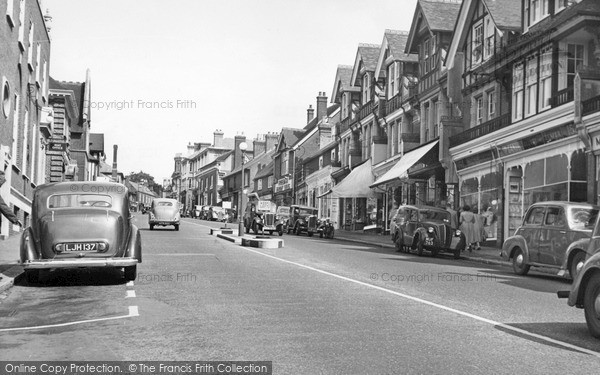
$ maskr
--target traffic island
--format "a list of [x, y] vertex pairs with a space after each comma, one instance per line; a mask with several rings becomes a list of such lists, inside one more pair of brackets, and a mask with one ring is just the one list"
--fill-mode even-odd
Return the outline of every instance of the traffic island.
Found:
[[211, 229], [211, 235], [215, 235], [222, 234], [232, 235], [233, 233], [233, 228], [221, 228], [217, 229]]
[[260, 248], [284, 248], [284, 243], [283, 239], [275, 238], [268, 236], [263, 236], [259, 235], [255, 236], [245, 235], [242, 237], [226, 233], [223, 233], [219, 230], [215, 229], [211, 229], [211, 234], [217, 236], [217, 237], [244, 246]]

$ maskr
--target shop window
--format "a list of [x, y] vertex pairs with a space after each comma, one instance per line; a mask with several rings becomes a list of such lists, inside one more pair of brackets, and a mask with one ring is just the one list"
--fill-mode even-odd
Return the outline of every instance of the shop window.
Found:
[[524, 185], [525, 189], [540, 186], [544, 185], [544, 159], [540, 160], [537, 160], [527, 165], [525, 171]]
[[546, 184], [552, 184], [560, 182], [564, 182], [568, 180], [568, 163], [566, 155], [562, 154], [547, 158], [545, 167], [546, 171]]
[[587, 157], [583, 149], [578, 151], [574, 152], [571, 158], [571, 181], [587, 181]]

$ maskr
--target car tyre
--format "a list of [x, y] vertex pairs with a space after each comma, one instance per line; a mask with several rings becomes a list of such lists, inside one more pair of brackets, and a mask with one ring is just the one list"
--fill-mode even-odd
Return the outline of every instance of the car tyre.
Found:
[[572, 279], [574, 280], [577, 274], [581, 269], [582, 268], [585, 261], [585, 253], [582, 251], [577, 251], [575, 255], [574, 255], [572, 259], [571, 264], [569, 271]]
[[34, 269], [30, 270], [26, 270], [25, 273], [26, 279], [29, 284], [35, 284], [39, 282], [40, 276], [40, 270]]
[[281, 229], [278, 230], [278, 235], [281, 236], [283, 235], [283, 230]]
[[312, 237], [313, 236], [313, 232], [309, 231], [307, 231], [307, 233], [308, 237]]
[[461, 248], [459, 246], [458, 248], [454, 250], [454, 259], [460, 259]]
[[329, 234], [328, 238], [333, 239], [334, 237], [334, 228], [331, 228]]
[[530, 269], [530, 265], [524, 263], [524, 259], [525, 257], [523, 251], [519, 248], [517, 248], [513, 256], [513, 270], [515, 274], [522, 275], [526, 275]]
[[323, 238], [323, 232], [320, 232], [319, 235], [320, 238]]
[[132, 265], [134, 266], [128, 266], [124, 267], [124, 277], [126, 281], [133, 281], [136, 279], [137, 271], [137, 265]]
[[396, 251], [399, 252], [403, 252], [405, 251], [403, 241], [402, 243], [398, 237], [395, 242]]
[[589, 332], [594, 338], [600, 338], [600, 274], [596, 273], [589, 279], [584, 292], [584, 313]]
[[149, 224], [151, 225], [149, 226], [151, 231], [154, 230], [154, 225], [153, 224]]
[[299, 227], [300, 226], [297, 226], [294, 228], [294, 232], [298, 237], [301, 233], [301, 231]]
[[433, 257], [437, 257], [439, 253], [439, 249], [435, 247], [431, 249], [431, 256]]
[[175, 224], [177, 225], [174, 225], [175, 231], [179, 231], [179, 224]]

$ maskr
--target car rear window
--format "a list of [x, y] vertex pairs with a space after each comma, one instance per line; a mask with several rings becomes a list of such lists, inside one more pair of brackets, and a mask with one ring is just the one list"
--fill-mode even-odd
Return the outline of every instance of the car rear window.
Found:
[[63, 208], [87, 207], [108, 208], [112, 207], [112, 197], [108, 195], [86, 194], [58, 194], [56, 195], [51, 195], [48, 199], [48, 208], [52, 209]]
[[159, 202], [158, 201], [157, 206], [173, 206], [173, 203], [171, 202]]
[[582, 207], [571, 207], [569, 210], [568, 220], [569, 222], [569, 226], [574, 229], [593, 229], [595, 222], [595, 220], [598, 214], [598, 210], [590, 208]]

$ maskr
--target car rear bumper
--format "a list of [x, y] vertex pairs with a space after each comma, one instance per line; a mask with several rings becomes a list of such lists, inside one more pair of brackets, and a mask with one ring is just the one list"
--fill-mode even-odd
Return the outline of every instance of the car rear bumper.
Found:
[[134, 258], [117, 258], [85, 259], [80, 258], [78, 259], [54, 260], [33, 260], [22, 263], [23, 269], [40, 269], [63, 268], [78, 268], [123, 267], [136, 265], [139, 261]]
[[156, 225], [178, 225], [179, 221], [158, 220], [151, 220], [150, 219], [149, 224]]

